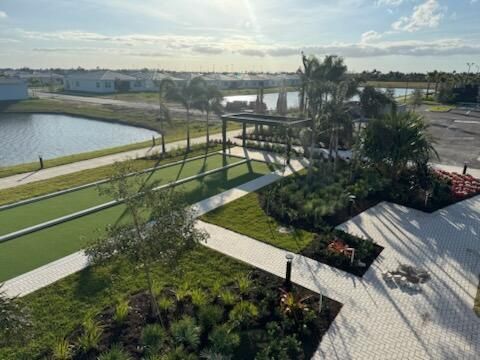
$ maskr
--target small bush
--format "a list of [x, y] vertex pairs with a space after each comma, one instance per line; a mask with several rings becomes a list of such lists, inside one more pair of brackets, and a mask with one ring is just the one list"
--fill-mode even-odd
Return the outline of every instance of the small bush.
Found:
[[79, 348], [85, 353], [93, 349], [97, 349], [100, 342], [103, 331], [103, 328], [99, 322], [95, 321], [92, 317], [88, 317], [82, 324], [83, 330], [82, 335], [79, 337], [78, 342]]
[[214, 329], [209, 336], [209, 341], [211, 344], [211, 349], [215, 352], [224, 355], [229, 355], [234, 353], [240, 343], [240, 336], [236, 333], [231, 331], [225, 324]]
[[174, 305], [174, 303], [172, 299], [165, 296], [162, 296], [157, 299], [158, 306], [161, 311], [166, 312], [170, 310]]
[[241, 327], [245, 327], [253, 321], [258, 315], [258, 310], [256, 306], [252, 303], [247, 301], [241, 301], [233, 307], [229, 315], [229, 319], [237, 326]]
[[198, 307], [202, 306], [208, 303], [208, 296], [206, 292], [200, 289], [195, 289], [190, 292], [191, 300], [193, 304], [194, 305]]
[[56, 360], [68, 360], [72, 358], [72, 345], [65, 339], [59, 339], [54, 345], [52, 351], [53, 359]]
[[217, 305], [206, 305], [199, 308], [198, 314], [198, 319], [201, 326], [204, 331], [208, 331], [222, 320], [224, 312], [223, 308]]
[[167, 334], [165, 330], [161, 325], [157, 324], [149, 324], [143, 329], [142, 334], [141, 342], [145, 349], [148, 354], [155, 354], [159, 353], [167, 337]]
[[226, 290], [224, 291], [222, 291], [220, 295], [220, 299], [225, 306], [230, 306], [234, 305], [237, 301], [237, 297], [236, 296], [233, 292]]
[[198, 359], [196, 355], [186, 350], [183, 346], [179, 346], [174, 349], [168, 353], [163, 357], [162, 356], [162, 360], [196, 360]]
[[116, 344], [115, 343], [108, 351], [101, 354], [98, 358], [98, 360], [130, 360], [131, 358], [129, 354], [125, 351], [124, 351], [120, 345]]
[[195, 320], [188, 316], [185, 317], [171, 325], [171, 332], [176, 344], [180, 347], [182, 345], [192, 350], [196, 349], [200, 343], [200, 327], [196, 325]]
[[245, 275], [240, 275], [242, 276], [237, 277], [236, 282], [238, 288], [241, 295], [245, 296], [246, 295], [250, 292], [253, 287], [253, 284], [249, 277]]
[[114, 313], [113, 318], [115, 322], [119, 325], [122, 325], [127, 319], [129, 312], [129, 304], [128, 300], [124, 299], [125, 300], [121, 300], [116, 304]]

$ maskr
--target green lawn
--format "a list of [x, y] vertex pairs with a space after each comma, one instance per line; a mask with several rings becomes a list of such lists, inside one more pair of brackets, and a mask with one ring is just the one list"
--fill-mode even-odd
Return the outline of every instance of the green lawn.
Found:
[[[99, 167], [59, 176], [49, 179], [16, 186], [14, 191], [10, 188], [0, 190], [0, 205], [11, 203], [30, 198], [70, 188], [104, 179], [109, 177], [114, 169], [114, 164]], [[165, 154], [162, 160], [156, 158], [148, 159], [134, 159], [129, 161], [129, 165], [135, 170], [139, 171], [145, 169], [157, 166], [162, 165], [196, 156], [204, 155], [208, 153], [219, 151], [222, 147], [219, 145], [207, 147], [203, 144], [201, 145], [193, 145], [190, 152], [186, 153], [185, 149], [173, 150]]]
[[[0, 104], [0, 113], [44, 113], [63, 114], [84, 117], [111, 122], [117, 122], [147, 128], [158, 131], [162, 128], [157, 120], [158, 114], [153, 110], [146, 110], [114, 107], [114, 106], [101, 105], [46, 99], [32, 99], [16, 102], [7, 102]], [[52, 159], [45, 159], [44, 164], [47, 168], [125, 151], [151, 146], [151, 141], [78, 154]], [[186, 119], [173, 119], [170, 123], [165, 125], [166, 143], [186, 139]], [[0, 168], [0, 177], [38, 170], [40, 166], [37, 162]], [[206, 126], [204, 121], [191, 121], [190, 131], [192, 137], [204, 136], [206, 132]], [[211, 135], [221, 131], [221, 123], [211, 123], [210, 128]], [[228, 130], [234, 130], [241, 127], [231, 123]]]
[[[86, 269], [25, 297], [19, 300], [28, 307], [31, 313], [33, 325], [33, 332], [32, 341], [21, 346], [6, 348], [0, 348], [0, 359], [38, 359], [43, 358], [42, 351], [49, 350], [57, 340], [66, 336], [76, 329], [88, 314], [97, 313], [107, 307], [112, 306], [117, 298], [125, 298], [131, 294], [146, 288], [144, 273], [133, 264], [126, 263], [92, 267]], [[240, 275], [246, 275], [252, 269], [246, 265], [201, 246], [183, 256], [175, 268], [155, 265], [152, 269], [155, 284], [160, 288], [168, 286], [175, 288], [188, 281], [192, 287], [210, 288], [217, 282], [224, 286]]]
[[[4, 235], [16, 231], [98, 205], [105, 203], [114, 199], [104, 196], [99, 196], [96, 185], [90, 187], [39, 201], [0, 211], [0, 221], [3, 225], [0, 229], [0, 235]], [[230, 164], [238, 162], [242, 160], [241, 158], [231, 157], [225, 157], [227, 163], [223, 164], [223, 156], [219, 154], [214, 154], [204, 158], [193, 160], [188, 160], [179, 164], [169, 165], [168, 166], [145, 174], [139, 175], [143, 180], [146, 185], [153, 184], [159, 186], [174, 181], [189, 177]]]
[[314, 234], [303, 230], [295, 229], [292, 233], [288, 234], [280, 233], [277, 229], [282, 225], [271, 217], [266, 215], [259, 203], [257, 193], [251, 193], [245, 196], [219, 208], [202, 216], [202, 220], [206, 221], [259, 240], [283, 249], [298, 253], [308, 245], [313, 240]]
[[[121, 220], [124, 213], [124, 205], [120, 205], [94, 214], [89, 215], [30, 234], [0, 244], [0, 282], [31, 270], [81, 249], [95, 238], [104, 234], [105, 226]], [[254, 179], [271, 171], [269, 164], [253, 161], [248, 164], [243, 164], [178, 186], [177, 190], [184, 192], [188, 203], [194, 203]]]
[[455, 106], [447, 105], [436, 105], [434, 106], [429, 106], [428, 110], [432, 112], [447, 112], [453, 109], [455, 109]]

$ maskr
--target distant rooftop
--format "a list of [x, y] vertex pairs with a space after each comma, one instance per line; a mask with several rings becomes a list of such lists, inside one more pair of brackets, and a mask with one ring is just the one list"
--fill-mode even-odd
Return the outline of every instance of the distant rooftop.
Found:
[[101, 80], [112, 81], [119, 80], [132, 81], [137, 79], [132, 76], [126, 75], [118, 72], [108, 71], [89, 71], [72, 73], [67, 75], [68, 78], [73, 78], [82, 80]]

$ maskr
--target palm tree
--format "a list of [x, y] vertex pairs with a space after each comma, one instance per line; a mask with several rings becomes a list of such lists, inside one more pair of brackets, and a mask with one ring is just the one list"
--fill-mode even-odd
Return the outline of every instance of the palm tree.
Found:
[[205, 82], [201, 77], [196, 77], [191, 80], [181, 84], [169, 88], [166, 94], [167, 98], [171, 100], [180, 103], [184, 107], [186, 111], [187, 121], [187, 151], [190, 151], [190, 129], [191, 111], [199, 100], [206, 86]]
[[160, 123], [160, 132], [162, 137], [161, 142], [162, 140], [162, 154], [164, 154], [166, 150], [165, 149], [165, 135], [164, 122], [170, 122], [171, 118], [169, 109], [164, 100], [167, 94], [171, 89], [175, 87], [174, 82], [170, 79], [166, 78], [161, 80], [158, 84], [159, 92], [159, 114], [158, 119]]
[[362, 157], [366, 158], [382, 175], [396, 182], [400, 176], [408, 167], [413, 165], [417, 168], [425, 167], [433, 155], [438, 158], [438, 154], [433, 146], [433, 141], [427, 132], [427, 126], [422, 116], [412, 112], [405, 113], [394, 113], [386, 116], [382, 119], [374, 119], [370, 121], [364, 130], [362, 141]]
[[309, 86], [313, 80], [313, 74], [317, 67], [318, 67], [319, 63], [317, 58], [313, 56], [307, 57], [302, 51], [302, 59], [303, 69], [300, 68], [297, 72], [299, 74], [301, 81], [301, 85], [299, 94], [300, 100], [299, 107], [302, 114], [306, 114], [308, 107], [308, 94]]
[[381, 91], [375, 89], [374, 87], [368, 85], [363, 88], [360, 94], [360, 105], [362, 109], [363, 115], [367, 118], [376, 118], [380, 116], [382, 111], [386, 105], [390, 104], [394, 105], [395, 103], [393, 99], [387, 94]]
[[222, 104], [223, 96], [220, 90], [216, 86], [212, 85], [209, 85], [202, 88], [202, 92], [198, 100], [195, 105], [196, 108], [206, 113], [206, 142], [208, 146], [210, 140], [209, 127], [209, 116], [212, 112], [218, 115], [222, 113], [223, 108]]

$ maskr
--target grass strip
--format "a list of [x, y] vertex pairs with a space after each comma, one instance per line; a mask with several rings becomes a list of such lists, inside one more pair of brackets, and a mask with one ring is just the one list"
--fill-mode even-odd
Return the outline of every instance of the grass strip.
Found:
[[[92, 240], [105, 234], [105, 226], [120, 221], [125, 221], [125, 207], [121, 204], [103, 211], [89, 215], [6, 242], [0, 244], [0, 282], [9, 279], [82, 249]], [[246, 164], [239, 165], [229, 169], [177, 186], [176, 190], [183, 192], [188, 203], [192, 204], [257, 178], [272, 171], [273, 167], [265, 163], [253, 161]]]
[[273, 218], [265, 214], [259, 203], [258, 197], [258, 193], [253, 192], [232, 202], [207, 213], [201, 217], [201, 220], [226, 228], [233, 231], [253, 238], [277, 247], [293, 252], [298, 253], [311, 243], [314, 237], [314, 234], [303, 230], [295, 229], [291, 232], [281, 232], [278, 230], [284, 226], [278, 222]]

